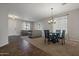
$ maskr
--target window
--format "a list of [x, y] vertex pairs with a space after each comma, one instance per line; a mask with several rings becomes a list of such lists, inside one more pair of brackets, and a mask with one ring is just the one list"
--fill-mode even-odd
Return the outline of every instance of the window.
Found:
[[53, 31], [55, 32], [57, 30], [65, 30], [67, 34], [67, 16], [64, 16], [62, 17], [55, 18], [56, 22], [57, 23], [53, 24]]
[[28, 22], [22, 22], [22, 30], [30, 30], [30, 23]]

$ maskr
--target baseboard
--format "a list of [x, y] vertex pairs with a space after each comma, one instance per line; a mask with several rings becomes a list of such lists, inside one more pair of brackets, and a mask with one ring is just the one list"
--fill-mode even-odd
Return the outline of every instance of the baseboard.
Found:
[[21, 36], [19, 35], [8, 35], [8, 37], [15, 36]]
[[0, 47], [2, 47], [8, 44], [8, 40], [7, 42], [2, 43], [1, 42]]
[[79, 42], [79, 39], [78, 39], [70, 38], [72, 39], [68, 39], [70, 40]]

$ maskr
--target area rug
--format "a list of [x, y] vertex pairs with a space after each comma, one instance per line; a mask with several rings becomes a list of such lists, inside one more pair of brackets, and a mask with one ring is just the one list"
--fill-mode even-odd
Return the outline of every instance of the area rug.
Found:
[[69, 40], [67, 40], [65, 45], [63, 45], [60, 43], [53, 44], [52, 41], [50, 44], [46, 43], [45, 45], [44, 40], [44, 38], [40, 37], [42, 38], [29, 38], [26, 36], [22, 36], [21, 38], [27, 41], [38, 48], [48, 53], [53, 56], [79, 56], [79, 43], [77, 42], [73, 42]]

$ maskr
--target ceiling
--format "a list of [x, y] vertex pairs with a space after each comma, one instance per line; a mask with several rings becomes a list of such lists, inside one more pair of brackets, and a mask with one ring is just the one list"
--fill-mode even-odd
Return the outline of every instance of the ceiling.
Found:
[[33, 21], [40, 20], [44, 18], [49, 17], [51, 14], [51, 8], [55, 9], [53, 10], [53, 14], [56, 15], [60, 13], [61, 13], [75, 9], [79, 8], [79, 4], [77, 3], [68, 3], [64, 4], [60, 3], [10, 3], [9, 5], [8, 3], [9, 14], [11, 14], [19, 16], [22, 20]]

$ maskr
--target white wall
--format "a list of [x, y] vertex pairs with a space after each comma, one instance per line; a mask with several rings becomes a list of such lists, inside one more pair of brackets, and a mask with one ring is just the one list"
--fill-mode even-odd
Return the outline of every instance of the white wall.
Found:
[[[46, 20], [43, 20], [35, 22], [35, 29], [38, 30], [52, 30], [52, 25], [51, 27], [49, 23], [48, 25], [48, 19], [44, 19]], [[40, 23], [40, 27], [39, 29], [39, 25]]]
[[8, 21], [7, 23], [8, 19], [8, 14], [7, 5], [5, 4], [0, 4], [0, 47], [4, 46], [4, 45], [8, 44]]
[[[52, 31], [52, 25], [51, 27], [48, 23], [48, 19], [44, 20], [38, 21], [35, 22], [35, 30], [42, 30], [42, 35], [44, 38], [44, 30], [48, 30]], [[40, 28], [39, 26], [40, 23]]]
[[13, 19], [9, 18], [8, 21], [8, 36], [15, 35], [20, 35], [21, 25], [22, 24], [21, 20]]
[[69, 13], [68, 18], [68, 26], [69, 38], [72, 40], [79, 40], [79, 9], [76, 10], [74, 10], [67, 13]]

